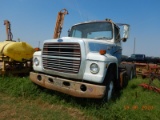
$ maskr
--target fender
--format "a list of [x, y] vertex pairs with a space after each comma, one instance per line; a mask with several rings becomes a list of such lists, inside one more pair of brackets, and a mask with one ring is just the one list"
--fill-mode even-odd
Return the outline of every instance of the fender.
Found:
[[[83, 79], [84, 80], [97, 83], [102, 83], [104, 80], [105, 76], [107, 72], [108, 67], [112, 64], [114, 64], [112, 63], [116, 64], [117, 67], [118, 65], [117, 66], [118, 62], [118, 61], [116, 57], [109, 55], [111, 54], [100, 55], [100, 54], [96, 52], [94, 53], [95, 52], [91, 52], [87, 54], [86, 66], [84, 74]], [[92, 74], [90, 71], [90, 66], [92, 63], [96, 63], [99, 67], [99, 72], [96, 74]]]

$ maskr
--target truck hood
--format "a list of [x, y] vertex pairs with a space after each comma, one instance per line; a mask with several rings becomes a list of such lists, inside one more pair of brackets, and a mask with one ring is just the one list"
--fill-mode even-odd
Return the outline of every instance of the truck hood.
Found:
[[95, 52], [93, 53], [98, 52], [98, 54], [100, 50], [106, 50], [107, 54], [114, 54], [114, 52], [116, 52], [114, 48], [113, 50], [114, 46], [116, 46], [114, 42], [111, 40], [103, 40], [89, 39], [81, 38], [67, 37], [63, 37], [59, 39], [56, 40], [59, 41], [57, 40], [61, 41], [60, 40], [64, 42], [75, 42], [75, 41], [79, 42], [83, 42], [85, 46], [86, 50], [86, 54], [90, 52]]

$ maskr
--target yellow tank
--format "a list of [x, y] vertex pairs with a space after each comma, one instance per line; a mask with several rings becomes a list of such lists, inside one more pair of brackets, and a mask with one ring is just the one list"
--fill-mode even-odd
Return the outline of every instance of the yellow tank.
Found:
[[25, 42], [21, 42], [7, 41], [2, 41], [4, 42], [0, 42], [0, 55], [2, 55], [7, 56], [16, 61], [17, 61], [21, 62], [25, 60], [29, 60], [33, 57], [34, 49], [29, 44]]

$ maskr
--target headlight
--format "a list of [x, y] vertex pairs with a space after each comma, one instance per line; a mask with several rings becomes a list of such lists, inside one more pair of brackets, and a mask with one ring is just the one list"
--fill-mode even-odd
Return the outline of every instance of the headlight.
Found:
[[38, 58], [34, 58], [33, 62], [37, 67], [39, 65], [39, 61]]
[[91, 73], [96, 74], [99, 72], [99, 67], [96, 63], [92, 63], [90, 66], [90, 69]]

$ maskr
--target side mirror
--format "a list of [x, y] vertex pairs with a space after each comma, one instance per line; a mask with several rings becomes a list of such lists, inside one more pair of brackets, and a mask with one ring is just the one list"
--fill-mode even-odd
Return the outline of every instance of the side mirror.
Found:
[[[116, 23], [116, 25], [117, 25], [122, 28], [121, 29], [120, 31], [122, 32], [119, 33], [124, 34], [121, 36], [124, 36], [120, 39], [124, 42], [126, 42], [129, 36], [129, 29], [130, 25], [122, 23]], [[122, 30], [122, 29], [123, 29], [124, 30]]]
[[126, 24], [122, 25], [124, 26], [123, 31], [123, 37], [122, 41], [124, 42], [128, 39], [129, 35], [129, 28], [130, 26]]
[[69, 28], [68, 33], [68, 37], [72, 36], [70, 35], [71, 33], [70, 34], [71, 30]]

